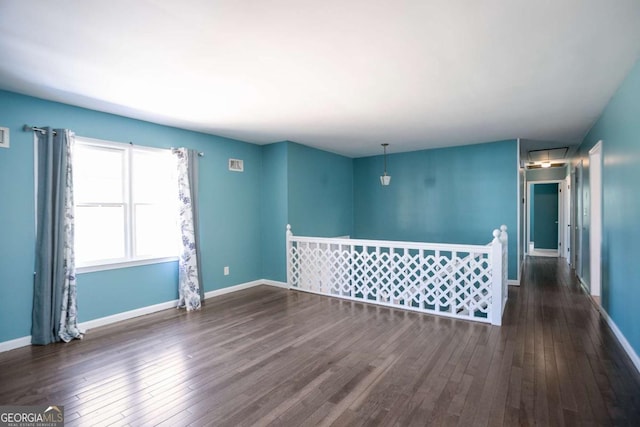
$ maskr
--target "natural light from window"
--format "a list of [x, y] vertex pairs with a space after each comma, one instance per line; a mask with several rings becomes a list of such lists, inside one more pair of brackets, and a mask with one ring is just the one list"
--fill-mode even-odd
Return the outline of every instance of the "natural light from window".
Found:
[[148, 148], [77, 137], [73, 155], [74, 198], [75, 208], [75, 247], [76, 263], [78, 267], [123, 264], [144, 260], [150, 260], [177, 256], [179, 249], [177, 218], [177, 190], [175, 161], [169, 150]]

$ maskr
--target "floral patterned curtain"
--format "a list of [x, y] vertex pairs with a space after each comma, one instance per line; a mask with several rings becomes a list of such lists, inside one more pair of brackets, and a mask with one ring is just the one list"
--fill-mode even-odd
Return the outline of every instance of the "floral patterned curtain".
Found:
[[74, 247], [74, 214], [72, 152], [75, 136], [71, 131], [63, 129], [53, 130], [46, 128], [35, 133], [37, 152], [37, 233], [34, 290], [32, 318], [32, 343], [42, 345], [61, 340], [67, 343], [75, 338], [82, 338], [83, 331], [78, 328]]
[[188, 311], [200, 309], [202, 304], [202, 291], [199, 270], [199, 254], [195, 221], [197, 215], [194, 208], [195, 204], [193, 188], [196, 184], [190, 173], [189, 162], [189, 150], [182, 148], [172, 150], [177, 160], [178, 174], [179, 222], [181, 234], [182, 248], [179, 258], [179, 300], [178, 307], [184, 308]]
[[72, 156], [72, 152], [75, 139], [75, 134], [65, 129], [66, 137], [65, 151], [67, 158], [67, 164], [65, 180], [65, 205], [64, 237], [65, 241], [63, 259], [64, 257], [64, 272], [65, 270], [62, 292], [60, 320], [58, 335], [62, 341], [68, 342], [76, 338], [82, 338], [84, 332], [78, 328], [77, 319], [77, 291], [75, 267], [74, 238], [74, 218], [73, 173]]

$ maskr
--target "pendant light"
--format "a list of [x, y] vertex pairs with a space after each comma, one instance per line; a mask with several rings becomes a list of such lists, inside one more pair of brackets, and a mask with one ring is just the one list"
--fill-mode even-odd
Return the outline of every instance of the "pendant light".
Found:
[[380, 181], [383, 186], [387, 186], [389, 185], [391, 180], [391, 176], [387, 174], [387, 155], [386, 151], [387, 147], [390, 144], [386, 143], [382, 143], [384, 160], [384, 172], [382, 176], [380, 176]]

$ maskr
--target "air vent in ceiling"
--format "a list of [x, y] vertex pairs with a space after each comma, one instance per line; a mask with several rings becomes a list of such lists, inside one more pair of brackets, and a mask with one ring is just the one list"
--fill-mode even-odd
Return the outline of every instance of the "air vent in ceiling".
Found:
[[243, 164], [243, 160], [237, 159], [229, 159], [228, 166], [228, 167], [230, 171], [243, 172], [244, 168]]

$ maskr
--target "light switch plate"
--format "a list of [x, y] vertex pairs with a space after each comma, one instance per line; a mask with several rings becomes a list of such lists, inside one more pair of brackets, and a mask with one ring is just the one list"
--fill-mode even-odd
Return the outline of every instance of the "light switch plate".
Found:
[[10, 137], [9, 128], [5, 127], [0, 127], [0, 148], [9, 148], [10, 144]]

